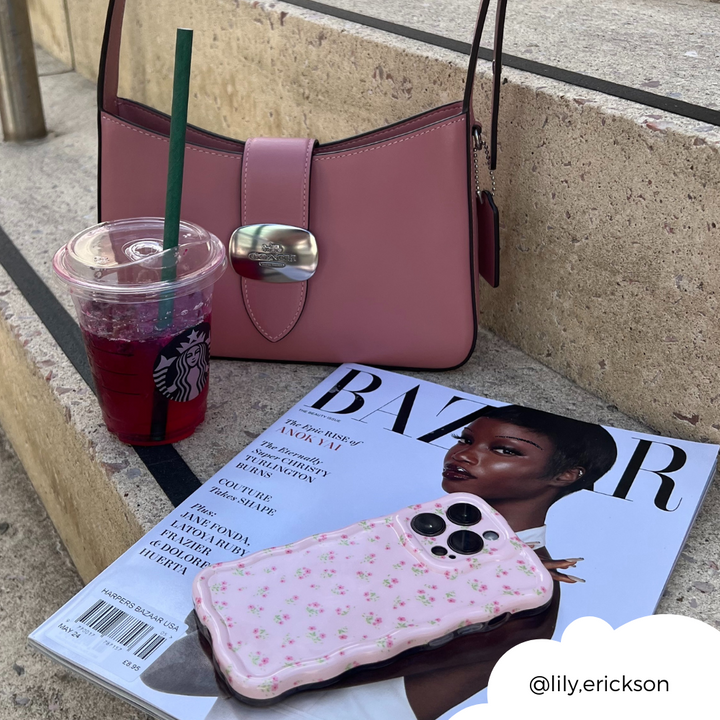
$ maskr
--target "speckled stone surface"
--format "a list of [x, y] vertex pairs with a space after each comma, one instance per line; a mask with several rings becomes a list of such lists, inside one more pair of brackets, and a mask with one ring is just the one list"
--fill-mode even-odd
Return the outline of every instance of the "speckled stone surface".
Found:
[[83, 587], [71, 560], [11, 446], [0, 428], [0, 492], [3, 498], [0, 513], [0, 717], [4, 720], [95, 720], [102, 717], [117, 720], [141, 720], [147, 716], [85, 681], [27, 646], [27, 635]]
[[[720, 54], [715, 37], [720, 30], [720, 6], [704, 0], [636, 0], [631, 3], [615, 0], [595, 2], [512, 0], [508, 6], [505, 39], [506, 53], [707, 107], [719, 108]], [[467, 42], [470, 36], [479, 4], [478, 0], [402, 0], [327, 0], [325, 4]], [[78, 69], [93, 77], [96, 71], [105, 5], [101, 0], [68, 0]], [[215, 23], [213, 42], [220, 52], [225, 48], [222, 35], [234, 33], [242, 24], [243, 18], [234, 0], [216, 0], [210, 21]], [[152, 16], [142, 2], [128, 2], [129, 17], [143, 18], [144, 33], [157, 32], [149, 27]], [[493, 23], [489, 21], [483, 44], [492, 47]], [[32, 5], [59, 6], [58, 0], [32, 0]], [[174, 3], [173, 12], [183, 13], [183, 3]], [[202, 28], [206, 24], [202, 22], [192, 27]]]
[[[712, 108], [719, 108], [720, 58], [716, 34], [720, 31], [720, 7], [701, 0], [651, 0], [578, 2], [574, 0], [556, 0], [552, 2], [532, 0], [509, 0], [507, 9], [504, 53]], [[455, 0], [448, 2], [433, 0], [329, 0], [326, 4], [467, 42], [472, 29], [479, 4], [478, 0]], [[493, 47], [494, 23], [490, 20], [482, 42], [485, 47]], [[488, 17], [493, 18], [494, 2]]]
[[[95, 398], [2, 268], [0, 270], [0, 419], [84, 579], [91, 579], [169, 511], [171, 504], [135, 453], [106, 432]], [[95, 153], [93, 93], [92, 84], [38, 50], [38, 64], [49, 136], [43, 141], [24, 144], [0, 143], [0, 223], [41, 277], [50, 284], [67, 310], [73, 311], [67, 293], [53, 277], [50, 264], [54, 249], [95, 219]]]

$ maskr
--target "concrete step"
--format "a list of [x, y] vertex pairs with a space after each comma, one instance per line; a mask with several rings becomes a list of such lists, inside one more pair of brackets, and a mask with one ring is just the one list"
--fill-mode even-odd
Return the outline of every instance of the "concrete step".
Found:
[[[720, 287], [720, 127], [508, 67], [502, 98], [497, 200], [502, 226], [502, 273], [500, 290], [481, 289], [480, 324], [633, 416], [666, 433], [701, 439], [720, 440], [720, 367], [716, 360], [720, 329], [716, 304]], [[466, 57], [461, 54], [301, 7], [319, 4], [209, 0], [201, 6], [189, 0], [163, 4], [129, 0], [120, 88], [124, 95], [167, 111], [170, 104], [174, 28], [181, 24], [196, 29], [190, 121], [219, 133], [242, 138], [257, 135], [312, 136], [326, 141], [389, 123], [461, 96]], [[566, 0], [550, 5], [524, 0], [511, 0], [506, 34], [507, 52], [712, 108], [720, 95], [720, 53], [711, 38], [720, 28], [720, 6], [702, 0], [577, 3]], [[50, 37], [46, 18], [67, 18], [61, 0], [36, 0], [34, 18], [38, 38], [62, 57], [64, 53], [86, 77], [95, 78], [106, 0], [67, 3], [69, 36], [62, 43]], [[331, 8], [358, 12], [451, 38], [470, 40], [477, 0], [448, 3], [339, 0]], [[478, 118], [488, 119], [489, 65], [481, 62], [476, 93]]]
[[[17, 282], [0, 266], [0, 421], [83, 580], [90, 580], [169, 511], [172, 505], [164, 489], [131, 447], [121, 444], [106, 431], [96, 402], [80, 371], [82, 349], [69, 342], [78, 333], [71, 315], [63, 325], [63, 311], [72, 311], [66, 291], [55, 280], [50, 269], [51, 254], [72, 235], [94, 220], [96, 155], [94, 84], [41, 54], [42, 91], [50, 134], [46, 141], [19, 146], [0, 144], [0, 260], [10, 268]], [[28, 656], [22, 640], [29, 629], [62, 604], [79, 586], [79, 579], [68, 572], [66, 556], [53, 550], [55, 541], [20, 468], [0, 436], [0, 597], [3, 611], [0, 615], [0, 717], [84, 717], [102, 704], [105, 717], [140, 717], [73, 679], [42, 658]], [[175, 446], [179, 459], [203, 482], [330, 372], [328, 367], [212, 360], [207, 420], [193, 437]], [[448, 373], [414, 373], [419, 377], [463, 390], [607, 424], [645, 431], [649, 429], [486, 330], [481, 330], [477, 352], [465, 367]], [[720, 595], [712, 594], [720, 536], [716, 520], [720, 507], [720, 485], [712, 486], [659, 608], [663, 612], [681, 613], [720, 626]], [[26, 670], [21, 676], [13, 665]]]
[[27, 635], [82, 588], [82, 582], [8, 440], [0, 428], [0, 486], [3, 501], [0, 517], [0, 601], [2, 608], [0, 616], [0, 716], [5, 720], [97, 720], [100, 716], [117, 720], [148, 720], [146, 716], [31, 649], [27, 645]]
[[[1, 260], [12, 269], [23, 290], [0, 268], [0, 420], [84, 580], [95, 576], [171, 509], [171, 501], [133, 449], [122, 444], [106, 431], [95, 399], [79, 371], [83, 365], [82, 345], [73, 346], [69, 339], [78, 333], [71, 314], [63, 326], [63, 312], [73, 312], [66, 289], [54, 278], [50, 265], [52, 254], [67, 239], [94, 220], [96, 155], [94, 89], [91, 81], [52, 65], [43, 57], [41, 84], [50, 135], [46, 141], [19, 146], [7, 143], [0, 145], [0, 225], [5, 233]], [[176, 445], [179, 462], [202, 481], [208, 478], [331, 371], [328, 367], [213, 360], [207, 419], [194, 436]], [[476, 352], [467, 365], [453, 372], [415, 373], [420, 377], [471, 392], [607, 424], [640, 429], [646, 428], [603, 400], [597, 398], [489, 332], [482, 330]], [[698, 526], [699, 538], [716, 548], [718, 540], [709, 516], [719, 500], [714, 494], [706, 505], [709, 518]]]
[[[94, 221], [96, 154], [94, 92], [92, 83], [40, 53], [41, 83], [48, 125], [53, 130], [46, 141], [24, 145], [0, 144], [0, 226], [7, 235], [3, 262], [8, 263], [12, 249], [26, 265], [24, 295], [1, 267], [0, 279], [0, 419], [85, 580], [95, 575], [171, 509], [170, 501], [135, 452], [106, 433], [94, 396], [74, 365], [82, 365], [82, 348], [68, 346], [68, 329], [61, 324], [63, 309], [75, 319], [67, 291], [55, 278], [49, 265], [53, 252], [72, 235]], [[194, 436], [176, 446], [182, 459], [201, 481], [209, 477], [331, 371], [327, 367], [223, 361], [213, 361], [207, 420]], [[608, 424], [640, 429], [645, 427], [487, 331], [482, 331], [475, 355], [465, 367], [448, 373], [416, 373], [421, 377], [472, 392]], [[46, 288], [50, 288], [49, 298], [40, 297]]]

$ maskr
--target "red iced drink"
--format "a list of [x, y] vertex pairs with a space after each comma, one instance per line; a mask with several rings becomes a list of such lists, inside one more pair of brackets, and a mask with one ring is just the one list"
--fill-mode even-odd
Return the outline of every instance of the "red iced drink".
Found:
[[[141, 445], [163, 444], [181, 440], [189, 436], [204, 419], [206, 410], [208, 386], [206, 381], [208, 372], [207, 353], [197, 343], [184, 351], [190, 371], [186, 373], [189, 388], [186, 400], [180, 401], [159, 392], [154, 379], [154, 369], [163, 350], [173, 343], [173, 334], [145, 340], [116, 340], [82, 331], [98, 398], [106, 425], [123, 442]], [[170, 385], [171, 395], [182, 392], [181, 381]], [[209, 328], [210, 316], [206, 316], [201, 324]]]
[[[70, 285], [86, 347], [98, 398], [106, 425], [123, 442], [140, 445], [167, 444], [189, 437], [205, 416], [208, 387], [212, 288], [225, 266], [224, 248], [217, 238], [188, 223], [181, 223], [180, 242], [177, 250], [162, 252], [162, 219], [143, 218], [102, 224], [81, 233], [57, 253], [54, 263], [55, 270]], [[169, 252], [176, 258], [176, 280], [161, 281], [163, 255]]]

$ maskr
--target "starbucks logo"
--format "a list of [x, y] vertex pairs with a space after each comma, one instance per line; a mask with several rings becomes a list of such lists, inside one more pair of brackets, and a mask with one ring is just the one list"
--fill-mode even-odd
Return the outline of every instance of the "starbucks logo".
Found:
[[159, 392], [168, 399], [179, 402], [187, 402], [199, 396], [207, 383], [209, 372], [209, 352], [210, 324], [205, 322], [187, 330], [175, 337], [161, 350], [155, 362], [153, 375], [155, 384]]

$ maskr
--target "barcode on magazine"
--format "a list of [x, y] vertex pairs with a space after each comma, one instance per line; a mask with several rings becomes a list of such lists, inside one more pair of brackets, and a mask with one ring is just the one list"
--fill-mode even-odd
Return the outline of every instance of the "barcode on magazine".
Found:
[[[87, 660], [91, 660], [99, 667], [125, 679], [134, 679], [146, 668], [185, 631], [185, 624], [174, 620], [157, 610], [135, 602], [125, 594], [121, 595], [104, 588], [100, 592], [94, 593], [73, 615], [58, 623], [50, 635], [63, 646], [70, 648]], [[97, 596], [101, 594], [108, 596], [118, 604]]]
[[114, 641], [129, 650], [141, 643], [133, 654], [143, 660], [147, 659], [165, 642], [167, 638], [154, 633], [146, 640], [145, 639], [155, 628], [147, 623], [132, 617], [126, 612], [103, 600], [99, 600], [76, 620], [78, 622], [100, 633], [100, 635]]

